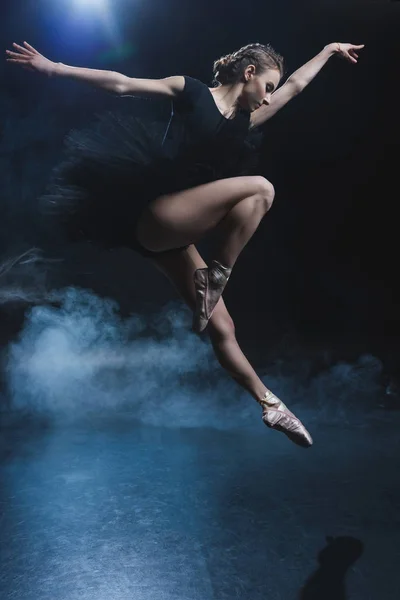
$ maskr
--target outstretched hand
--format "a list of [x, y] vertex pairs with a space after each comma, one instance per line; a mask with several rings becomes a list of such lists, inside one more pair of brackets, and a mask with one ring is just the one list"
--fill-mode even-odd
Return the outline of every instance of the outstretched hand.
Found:
[[7, 57], [7, 62], [17, 64], [26, 69], [37, 72], [52, 75], [54, 71], [56, 64], [43, 56], [34, 48], [26, 42], [23, 42], [23, 47], [13, 42], [14, 51], [6, 50]]
[[353, 64], [357, 64], [357, 62], [359, 57], [358, 52], [366, 46], [364, 45], [356, 45], [348, 43], [335, 43], [336, 48], [335, 49], [338, 54]]

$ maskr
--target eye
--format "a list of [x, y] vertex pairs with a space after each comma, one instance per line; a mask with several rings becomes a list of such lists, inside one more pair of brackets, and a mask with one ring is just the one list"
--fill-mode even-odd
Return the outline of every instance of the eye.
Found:
[[274, 90], [274, 85], [271, 83], [267, 83], [266, 86], [266, 92], [268, 93], [272, 93]]

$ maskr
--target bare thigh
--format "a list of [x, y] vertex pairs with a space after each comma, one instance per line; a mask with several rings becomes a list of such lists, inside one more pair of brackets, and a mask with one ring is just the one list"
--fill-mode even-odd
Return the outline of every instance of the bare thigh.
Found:
[[136, 236], [141, 245], [150, 250], [158, 252], [194, 243], [200, 239], [218, 224], [225, 215], [240, 201], [256, 194], [268, 195], [273, 193], [273, 186], [265, 178], [258, 176], [243, 176], [219, 180], [175, 193], [161, 196], [152, 201], [144, 210], [138, 222], [136, 230]]
[[[192, 311], [194, 310], [196, 301], [195, 290], [193, 276], [196, 269], [207, 267], [207, 265], [194, 245], [190, 245], [188, 248], [180, 252], [169, 254], [163, 254], [151, 260], [155, 266], [164, 273], [174, 286], [180, 295]], [[210, 320], [208, 328], [210, 335], [216, 334], [220, 335], [224, 333], [224, 330], [228, 331], [232, 330], [233, 323], [222, 297], [221, 297], [218, 302]]]

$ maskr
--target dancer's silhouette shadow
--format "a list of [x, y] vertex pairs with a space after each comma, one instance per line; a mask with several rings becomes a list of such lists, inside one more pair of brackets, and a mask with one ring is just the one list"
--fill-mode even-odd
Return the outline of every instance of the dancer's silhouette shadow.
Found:
[[318, 557], [319, 567], [309, 578], [301, 590], [299, 600], [347, 600], [345, 581], [347, 572], [355, 562], [359, 559], [363, 552], [363, 543], [359, 540], [355, 538], [346, 536], [340, 537], [326, 537], [328, 544], [319, 552]]

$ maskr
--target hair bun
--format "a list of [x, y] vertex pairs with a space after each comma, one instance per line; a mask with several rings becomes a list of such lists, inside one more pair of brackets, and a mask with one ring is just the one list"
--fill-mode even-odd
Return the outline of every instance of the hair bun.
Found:
[[225, 67], [229, 65], [229, 64], [232, 60], [232, 55], [230, 54], [225, 56], [220, 59], [220, 66]]
[[235, 52], [223, 56], [214, 62], [213, 68], [214, 82], [220, 85], [232, 83], [240, 81], [244, 70], [247, 66], [251, 64], [255, 65], [258, 73], [266, 69], [275, 69], [279, 70], [281, 77], [283, 73], [283, 58], [269, 45], [263, 45], [259, 43], [254, 43], [244, 46]]

